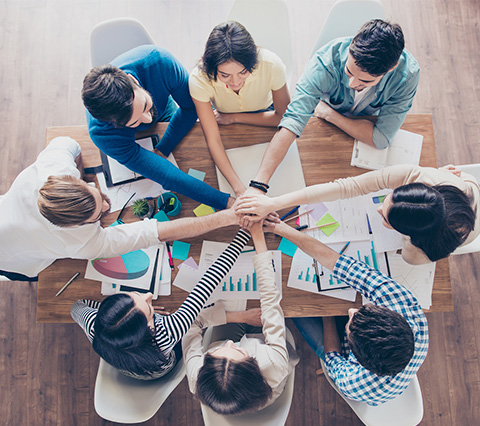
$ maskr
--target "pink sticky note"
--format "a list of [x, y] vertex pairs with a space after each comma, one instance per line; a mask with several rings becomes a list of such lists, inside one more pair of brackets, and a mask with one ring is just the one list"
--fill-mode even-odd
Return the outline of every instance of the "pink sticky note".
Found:
[[198, 270], [198, 266], [194, 259], [190, 255], [190, 257], [179, 265], [178, 264], [178, 269], [182, 269], [180, 268], [184, 265], [187, 265], [191, 267], [193, 269]]
[[296, 225], [299, 226], [300, 224], [300, 217], [298, 217], [296, 221]]

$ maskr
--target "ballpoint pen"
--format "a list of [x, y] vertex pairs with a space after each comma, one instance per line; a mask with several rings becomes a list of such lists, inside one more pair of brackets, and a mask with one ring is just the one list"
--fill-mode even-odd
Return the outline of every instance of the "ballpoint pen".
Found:
[[342, 248], [339, 253], [339, 254], [343, 254], [346, 250], [350, 244], [350, 241], [346, 243]]
[[59, 296], [80, 274], [80, 272], [78, 272], [72, 276], [62, 288], [56, 293], [55, 297]]
[[130, 201], [136, 194], [136, 192], [134, 192], [125, 203], [119, 213], [115, 222], [114, 223], [116, 222], [120, 224], [123, 224], [123, 222], [121, 219], [122, 213], [123, 215], [124, 210]]
[[287, 217], [295, 212], [300, 206], [301, 205], [298, 205], [288, 212], [281, 217], [280, 218], [281, 221], [285, 219]]
[[320, 293], [321, 290], [320, 281], [320, 275], [318, 269], [318, 265], [315, 259], [313, 259], [313, 264], [315, 271], [316, 275], [316, 279], [317, 289]]

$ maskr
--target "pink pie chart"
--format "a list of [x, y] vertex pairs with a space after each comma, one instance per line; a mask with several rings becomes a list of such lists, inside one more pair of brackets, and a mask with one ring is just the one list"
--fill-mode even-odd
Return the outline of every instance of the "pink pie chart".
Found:
[[130, 280], [142, 277], [148, 270], [150, 262], [149, 256], [143, 250], [138, 250], [117, 257], [97, 259], [92, 261], [92, 264], [95, 270], [104, 275], [110, 278], [125, 280]]

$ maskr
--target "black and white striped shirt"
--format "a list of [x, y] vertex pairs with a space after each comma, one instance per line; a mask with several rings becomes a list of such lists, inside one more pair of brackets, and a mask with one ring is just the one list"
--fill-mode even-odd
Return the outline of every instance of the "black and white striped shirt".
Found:
[[[241, 229], [232, 242], [206, 272], [177, 311], [171, 315], [165, 316], [155, 313], [154, 316], [156, 344], [168, 360], [165, 364], [160, 365], [157, 370], [147, 377], [141, 377], [131, 372], [122, 371], [127, 375], [141, 379], [149, 379], [161, 377], [173, 368], [176, 363], [175, 353], [173, 351], [174, 346], [179, 342], [191, 326], [212, 293], [220, 282], [230, 270], [244, 247], [250, 239], [250, 235]], [[94, 324], [100, 302], [89, 300], [81, 300], [72, 305], [71, 317], [82, 327], [91, 343], [94, 338]]]

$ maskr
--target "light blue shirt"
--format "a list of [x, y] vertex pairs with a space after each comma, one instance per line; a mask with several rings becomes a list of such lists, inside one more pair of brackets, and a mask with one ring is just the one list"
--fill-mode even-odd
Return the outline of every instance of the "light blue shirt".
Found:
[[354, 116], [378, 114], [378, 119], [373, 130], [373, 140], [377, 148], [382, 149], [386, 148], [403, 123], [407, 113], [411, 108], [419, 80], [420, 69], [417, 62], [410, 52], [404, 49], [400, 57], [397, 67], [384, 75], [378, 84], [372, 88], [362, 101], [351, 112], [354, 102], [355, 91], [348, 86], [348, 77], [344, 71], [352, 37], [336, 39], [319, 49], [308, 63], [305, 71], [297, 84], [293, 99], [282, 119], [279, 126], [287, 129], [300, 136], [313, 113], [316, 106], [321, 99], [342, 115], [349, 112]]

